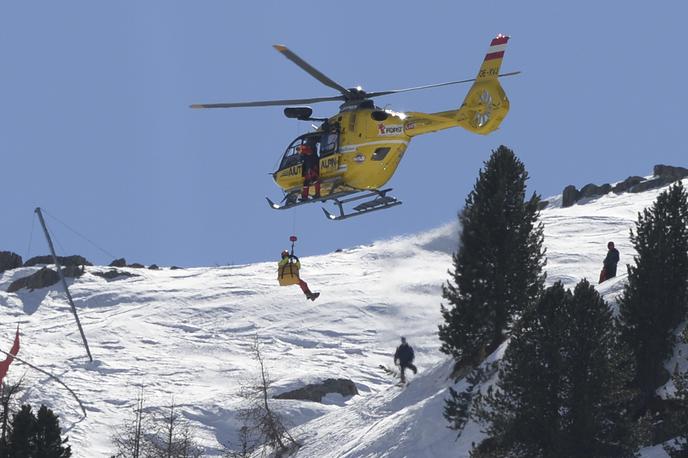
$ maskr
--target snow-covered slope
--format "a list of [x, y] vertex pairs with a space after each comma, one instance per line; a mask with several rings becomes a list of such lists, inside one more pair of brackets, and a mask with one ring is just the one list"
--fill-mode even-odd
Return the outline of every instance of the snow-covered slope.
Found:
[[[241, 423], [235, 414], [243, 403], [238, 391], [258, 370], [249, 350], [256, 337], [260, 342], [277, 393], [325, 378], [351, 378], [361, 394], [348, 399], [330, 395], [325, 404], [294, 401], [274, 401], [291, 422], [297, 439], [304, 444], [297, 457], [375, 457], [468, 456], [471, 442], [481, 439], [480, 426], [470, 423], [458, 441], [441, 416], [451, 363], [438, 349], [437, 326], [440, 322], [441, 284], [446, 280], [457, 238], [455, 223], [431, 231], [328, 254], [302, 259], [302, 275], [321, 296], [315, 303], [306, 300], [298, 287], [278, 287], [274, 262], [239, 266], [158, 271], [129, 269], [140, 276], [107, 281], [91, 273], [105, 268], [94, 267], [70, 285], [95, 361], [89, 363], [60, 285], [32, 292], [0, 293], [0, 349], [9, 348], [17, 322], [22, 330], [21, 357], [57, 375], [81, 397], [89, 415], [83, 419], [78, 405], [69, 393], [48, 378], [15, 362], [8, 377], [15, 382], [23, 375], [30, 388], [24, 393], [26, 402], [50, 404], [60, 415], [76, 457], [105, 457], [113, 451], [109, 438], [113, 428], [129, 417], [139, 388], [143, 384], [147, 404], [152, 410], [174, 401], [193, 425], [209, 456], [219, 456], [221, 443], [234, 442]], [[570, 287], [583, 277], [597, 279], [608, 240], [615, 240], [624, 264], [633, 260], [628, 233], [641, 209], [651, 204], [661, 189], [638, 194], [608, 195], [564, 209], [555, 206], [542, 212], [546, 238], [548, 282], [561, 280]], [[403, 391], [378, 365], [392, 366], [391, 357], [401, 335], [405, 335], [416, 351], [419, 373]], [[622, 290], [625, 269], [619, 268], [620, 276], [599, 288], [610, 301]], [[36, 269], [22, 268], [0, 275], [0, 292], [12, 281]], [[647, 450], [647, 456], [662, 456], [658, 450]]]

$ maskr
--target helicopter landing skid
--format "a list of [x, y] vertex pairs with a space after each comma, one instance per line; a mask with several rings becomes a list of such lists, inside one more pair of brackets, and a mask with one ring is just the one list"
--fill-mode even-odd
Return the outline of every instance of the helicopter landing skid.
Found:
[[285, 198], [287, 202], [281, 205], [273, 202], [270, 198], [266, 197], [266, 199], [270, 207], [277, 210], [283, 210], [301, 206], [304, 205], [317, 202], [323, 202], [329, 200], [334, 200], [359, 192], [355, 190], [348, 190], [330, 194], [322, 197], [310, 197], [304, 200], [296, 200], [296, 197], [291, 194], [286, 196]]
[[[339, 215], [335, 215], [323, 208], [326, 217], [331, 220], [342, 220], [379, 210], [381, 210], [403, 204], [396, 197], [386, 195], [392, 188], [381, 190], [372, 190], [363, 194], [344, 199], [336, 198], [332, 198], [339, 209]], [[373, 199], [363, 202], [354, 207], [352, 213], [345, 213], [343, 206], [347, 203], [367, 198], [374, 197]]]
[[[327, 218], [331, 220], [341, 220], [402, 204], [403, 203], [394, 197], [386, 195], [392, 188], [381, 190], [370, 190], [369, 192], [357, 190], [348, 190], [330, 194], [326, 196], [309, 198], [310, 199], [288, 202], [282, 205], [275, 203], [270, 199], [266, 197], [267, 202], [272, 209], [279, 210], [289, 209], [311, 203], [333, 201], [339, 209], [339, 215], [332, 214], [323, 207], [323, 210]], [[344, 204], [368, 198], [369, 197], [374, 197], [374, 199], [363, 202], [354, 207], [352, 213], [345, 213]]]

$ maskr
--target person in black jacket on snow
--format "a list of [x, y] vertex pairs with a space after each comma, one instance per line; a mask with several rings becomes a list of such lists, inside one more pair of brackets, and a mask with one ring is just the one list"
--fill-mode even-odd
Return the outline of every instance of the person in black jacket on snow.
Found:
[[608, 252], [603, 262], [604, 266], [605, 276], [605, 280], [612, 278], [616, 276], [617, 265], [619, 261], [620, 257], [619, 252], [614, 246], [614, 242], [610, 241], [607, 246], [608, 246]]
[[400, 372], [401, 382], [405, 384], [405, 369], [408, 368], [412, 370], [416, 375], [417, 371], [416, 366], [412, 364], [414, 357], [414, 352], [412, 348], [406, 341], [406, 337], [401, 337], [401, 345], [398, 346], [395, 353], [394, 358], [395, 365], [400, 365]]

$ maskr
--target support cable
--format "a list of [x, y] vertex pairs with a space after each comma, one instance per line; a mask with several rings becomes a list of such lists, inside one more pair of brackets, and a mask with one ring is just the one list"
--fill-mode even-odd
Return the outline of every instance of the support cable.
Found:
[[30, 234], [26, 257], [26, 260], [30, 259], [33, 235], [35, 223], [35, 215], [32, 215], [31, 231]]
[[117, 258], [111, 253], [97, 244], [93, 241], [70, 226], [66, 223], [62, 221], [58, 218], [43, 209], [43, 213], [44, 213], [71, 231], [78, 236], [82, 238], [88, 242], [97, 249], [99, 250], [113, 259]]
[[87, 415], [86, 411], [82, 402], [77, 396], [74, 391], [70, 388], [56, 376], [30, 363], [15, 355], [11, 355], [10, 353], [0, 349], [0, 353], [7, 355], [15, 360], [27, 365], [31, 368], [36, 370], [48, 376], [52, 379], [56, 381], [66, 388], [72, 395], [79, 405], [85, 418]]

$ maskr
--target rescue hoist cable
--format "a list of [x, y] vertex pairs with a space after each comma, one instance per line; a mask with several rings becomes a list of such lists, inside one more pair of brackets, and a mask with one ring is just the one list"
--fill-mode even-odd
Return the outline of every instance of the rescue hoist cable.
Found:
[[295, 235], [291, 235], [293, 236], [290, 236], [291, 246], [291, 253], [290, 257], [294, 257], [294, 247], [296, 240], [297, 242], [297, 238]]
[[290, 270], [290, 275], [294, 275], [293, 269], [294, 263], [291, 261], [294, 259], [298, 259], [294, 254], [294, 247], [296, 240], [297, 242], [297, 238], [295, 235], [291, 235], [289, 239], [291, 242], [291, 251], [289, 259], [289, 262], [284, 266], [288, 265]]

